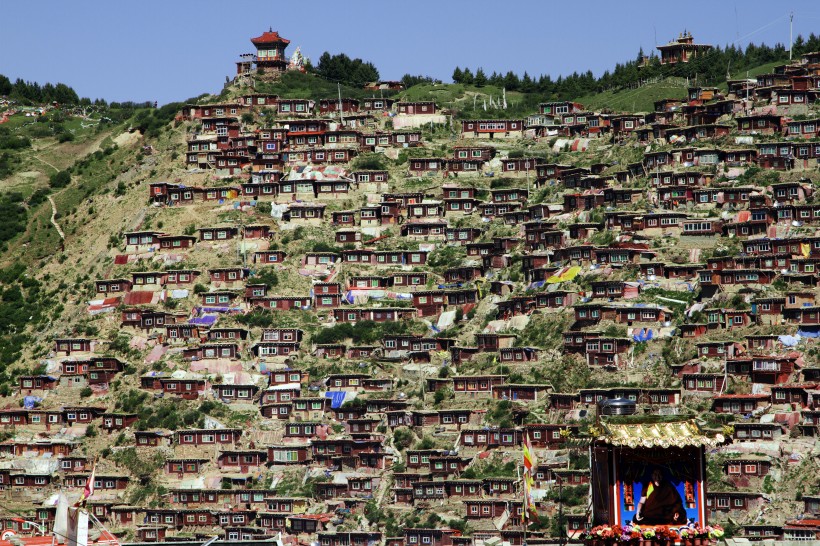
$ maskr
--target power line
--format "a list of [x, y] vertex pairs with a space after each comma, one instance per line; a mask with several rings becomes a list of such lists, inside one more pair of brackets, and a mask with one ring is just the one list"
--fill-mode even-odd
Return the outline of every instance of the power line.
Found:
[[738, 38], [734, 41], [729, 43], [734, 44], [741, 41], [766, 29], [778, 23], [783, 21], [790, 14], [784, 14], [774, 19], [768, 23]]

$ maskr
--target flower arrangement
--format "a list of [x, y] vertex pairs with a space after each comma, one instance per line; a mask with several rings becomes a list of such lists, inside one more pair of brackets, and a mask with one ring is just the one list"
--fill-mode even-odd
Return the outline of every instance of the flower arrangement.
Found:
[[694, 521], [690, 521], [687, 525], [681, 526], [678, 530], [680, 537], [685, 540], [689, 539], [693, 539], [699, 536], [698, 528]]
[[655, 535], [658, 540], [667, 542], [668, 541], [674, 541], [679, 539], [680, 537], [679, 533], [674, 529], [666, 527], [659, 527], [655, 529]]
[[720, 526], [706, 526], [708, 527], [699, 526], [691, 520], [687, 525], [680, 527], [678, 531], [680, 535], [683, 544], [688, 545], [695, 545], [700, 546], [722, 537], [724, 533]]
[[627, 522], [623, 525], [603, 525], [592, 528], [588, 533], [584, 533], [581, 537], [586, 543], [592, 546], [607, 546], [619, 544], [668, 545], [679, 538], [677, 531], [666, 527], [643, 527]]
[[714, 539], [716, 540], [722, 538], [724, 535], [724, 531], [722, 527], [718, 525], [710, 526], [706, 528], [707, 530], [707, 537], [710, 539]]

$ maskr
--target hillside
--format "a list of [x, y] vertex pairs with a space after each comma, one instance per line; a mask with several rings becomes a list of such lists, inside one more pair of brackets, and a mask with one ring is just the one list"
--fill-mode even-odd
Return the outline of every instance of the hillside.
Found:
[[[676, 527], [690, 518], [722, 524], [728, 535], [752, 537], [762, 524], [785, 536], [791, 525], [801, 532], [819, 508], [817, 401], [820, 355], [816, 350], [820, 205], [816, 184], [820, 144], [816, 100], [781, 104], [767, 91], [750, 99], [761, 124], [742, 126], [741, 97], [696, 88], [689, 108], [654, 112], [655, 100], [686, 97], [686, 82], [668, 79], [633, 89], [584, 96], [539, 114], [539, 103], [557, 97], [488, 85], [424, 83], [368, 101], [372, 93], [289, 69], [279, 76], [249, 72], [221, 92], [154, 109], [147, 105], [53, 106], [6, 102], [0, 136], [0, 423], [4, 423], [0, 480], [10, 493], [10, 514], [54, 524], [56, 509], [44, 501], [61, 489], [76, 501], [93, 469], [99, 486], [87, 505], [122, 542], [269, 540], [279, 535], [286, 544], [479, 546], [487, 540], [578, 540], [594, 516], [591, 480], [619, 464], [623, 513], [639, 520], [641, 491], [658, 488], [678, 512], [646, 525]], [[434, 113], [409, 113], [402, 104], [432, 100]], [[529, 522], [519, 517], [526, 488], [534, 490]], [[632, 416], [601, 415], [614, 399]], [[526, 128], [520, 120], [538, 114], [541, 122]], [[264, 43], [286, 44], [271, 30]], [[792, 66], [796, 79], [809, 63]], [[20, 523], [0, 513], [4, 526]]]
[[616, 112], [650, 112], [654, 110], [654, 102], [663, 99], [673, 98], [680, 99], [686, 97], [687, 85], [685, 80], [678, 78], [668, 78], [661, 81], [640, 86], [633, 89], [622, 89], [614, 91], [607, 91], [577, 98], [577, 102], [592, 110], [600, 110], [605, 109]]

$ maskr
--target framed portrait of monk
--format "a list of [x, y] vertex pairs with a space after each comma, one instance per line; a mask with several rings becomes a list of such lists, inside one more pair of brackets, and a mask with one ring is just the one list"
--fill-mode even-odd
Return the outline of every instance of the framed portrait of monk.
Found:
[[615, 455], [615, 484], [617, 520], [621, 523], [628, 521], [644, 526], [681, 526], [691, 520], [704, 525], [702, 472], [701, 461], [695, 449], [690, 457], [686, 450], [676, 450], [632, 450]]

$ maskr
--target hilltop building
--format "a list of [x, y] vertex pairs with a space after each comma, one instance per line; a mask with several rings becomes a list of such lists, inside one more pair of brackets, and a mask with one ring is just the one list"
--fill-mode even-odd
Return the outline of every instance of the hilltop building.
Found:
[[249, 75], [255, 66], [257, 71], [275, 74], [281, 73], [288, 69], [289, 62], [285, 50], [291, 41], [282, 37], [270, 27], [268, 31], [263, 33], [259, 36], [250, 39], [256, 50], [256, 54], [248, 53], [240, 56], [240, 60], [236, 62], [237, 66], [237, 75]]
[[668, 44], [657, 47], [661, 54], [661, 64], [675, 64], [681, 62], [688, 62], [695, 56], [706, 52], [714, 46], [707, 44], [698, 44], [694, 43], [692, 34], [686, 31], [677, 38], [677, 39], [668, 43]]

